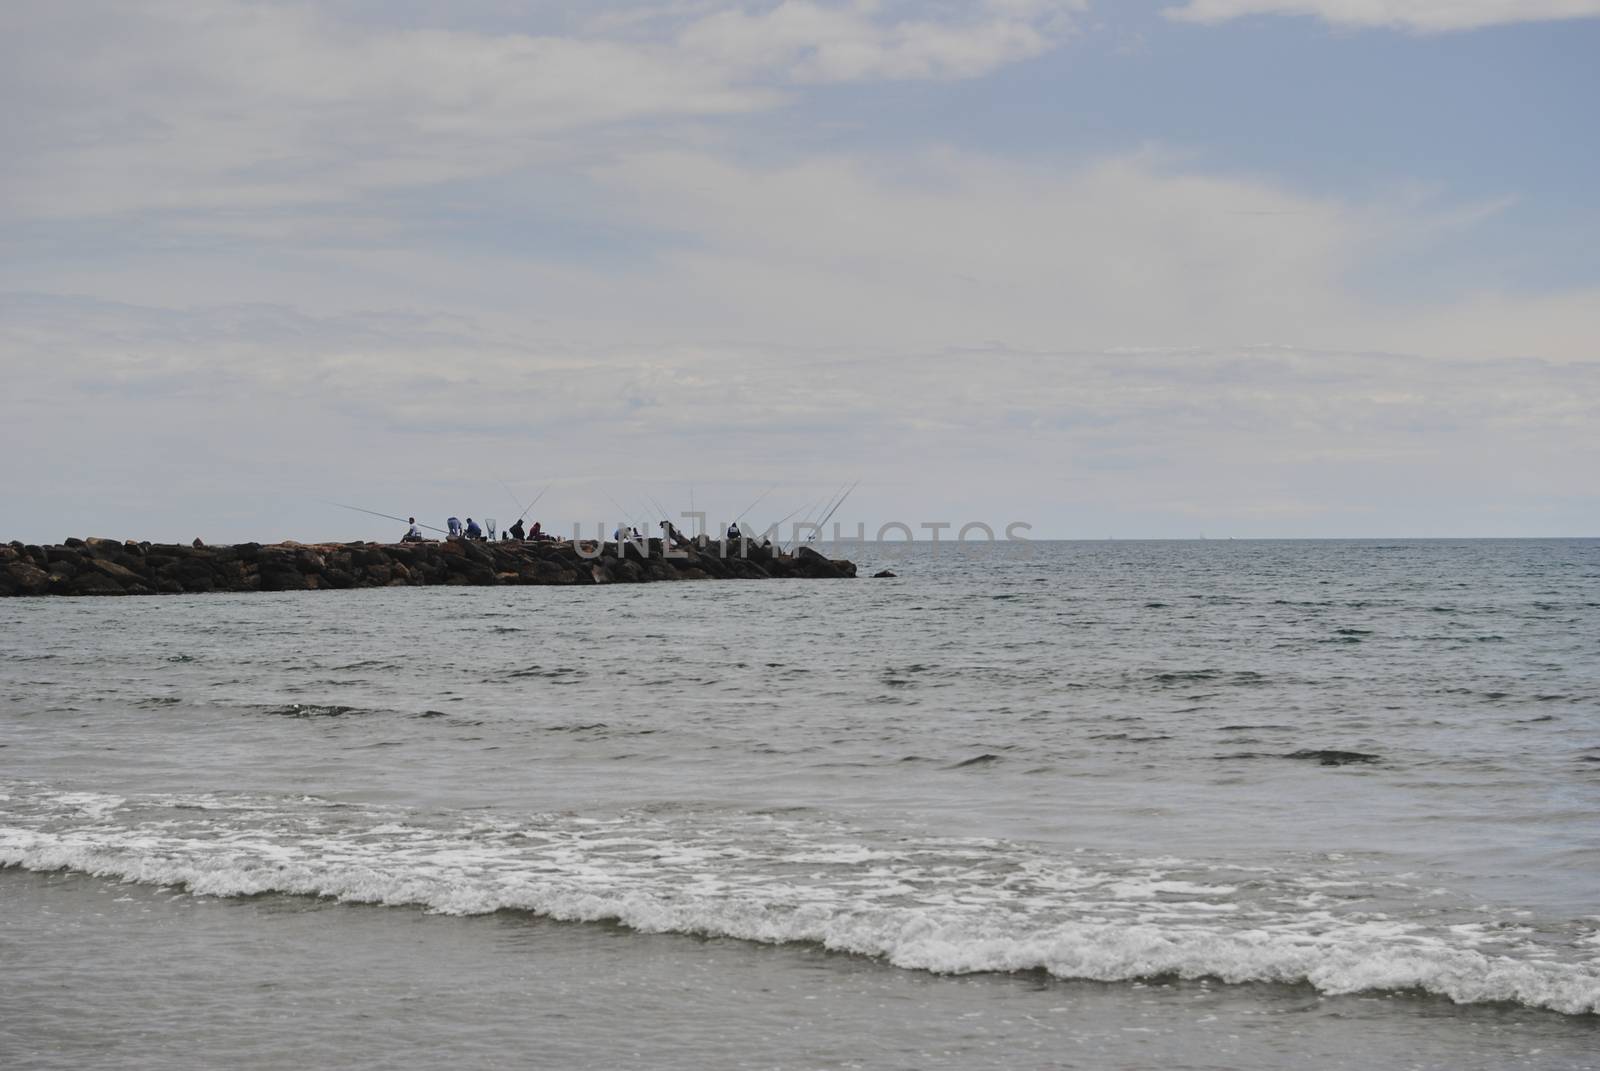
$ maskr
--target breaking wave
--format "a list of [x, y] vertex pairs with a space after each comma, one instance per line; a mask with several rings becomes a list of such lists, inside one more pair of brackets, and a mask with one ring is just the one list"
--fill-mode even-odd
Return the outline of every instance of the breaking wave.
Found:
[[411, 905], [458, 916], [520, 910], [559, 920], [616, 922], [643, 932], [675, 932], [773, 943], [801, 942], [880, 959], [898, 967], [944, 973], [1042, 971], [1063, 979], [1117, 981], [1169, 977], [1304, 984], [1330, 995], [1370, 991], [1422, 991], [1462, 1003], [1509, 1002], [1571, 1014], [1600, 1013], [1600, 966], [1593, 932], [1552, 939], [1508, 914], [1441, 907], [1437, 892], [1340, 870], [1204, 867], [1174, 859], [1130, 860], [1083, 852], [1061, 855], [998, 840], [921, 838], [860, 830], [807, 815], [632, 812], [607, 818], [434, 816], [316, 799], [206, 795], [121, 797], [14, 785], [0, 790], [0, 866], [70, 871], [218, 896], [291, 894], [370, 904]]

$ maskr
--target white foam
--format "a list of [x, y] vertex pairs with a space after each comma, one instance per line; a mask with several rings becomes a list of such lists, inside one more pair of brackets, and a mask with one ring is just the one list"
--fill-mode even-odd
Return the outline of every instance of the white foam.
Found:
[[[75, 871], [220, 897], [281, 892], [466, 915], [513, 909], [571, 921], [614, 921], [642, 931], [702, 934], [771, 943], [804, 942], [875, 957], [901, 967], [948, 973], [1041, 970], [1059, 977], [1115, 981], [1163, 976], [1309, 984], [1328, 994], [1417, 989], [1462, 1002], [1510, 1001], [1572, 1014], [1600, 1013], [1600, 962], [1529, 943], [1526, 926], [1507, 932], [1498, 919], [1397, 917], [1361, 911], [1361, 884], [1343, 871], [1339, 880], [1356, 887], [1345, 901], [1323, 895], [1311, 909], [1299, 877], [1207, 871], [1180, 860], [1129, 862], [1074, 855], [1059, 857], [996, 842], [929, 840], [875, 843], [866, 834], [752, 816], [484, 819], [423, 824], [391, 810], [336, 807], [313, 800], [154, 797], [136, 801], [39, 791], [18, 793], [0, 813], [0, 865]], [[1395, 900], [1395, 882], [1380, 886]]]

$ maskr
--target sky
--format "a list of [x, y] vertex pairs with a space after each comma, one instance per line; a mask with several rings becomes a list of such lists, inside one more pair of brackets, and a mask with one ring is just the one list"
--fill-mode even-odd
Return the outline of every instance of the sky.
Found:
[[1600, 64], [1600, 0], [668, 0], [636, 2], [65, 0], [0, 8], [0, 446], [8, 460], [0, 501], [0, 538], [53, 543], [69, 535], [183, 541], [395, 539], [402, 527], [331, 502], [442, 524], [448, 514], [508, 521], [541, 492], [532, 516], [560, 531], [690, 509], [766, 524], [860, 482], [834, 520], [874, 533], [883, 523], [1025, 525], [1031, 538], [1600, 536]]

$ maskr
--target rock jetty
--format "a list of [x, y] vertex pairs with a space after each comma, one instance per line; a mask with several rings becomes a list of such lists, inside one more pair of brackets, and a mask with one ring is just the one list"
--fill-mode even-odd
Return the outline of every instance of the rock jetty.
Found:
[[71, 539], [58, 546], [0, 544], [0, 596], [189, 594], [215, 592], [290, 591], [432, 585], [565, 585], [714, 579], [851, 578], [857, 574], [854, 563], [830, 559], [804, 546], [787, 555], [751, 542], [701, 540], [670, 550], [658, 539], [636, 542], [472, 542], [461, 540], [397, 544], [350, 543], [190, 546], [93, 538]]

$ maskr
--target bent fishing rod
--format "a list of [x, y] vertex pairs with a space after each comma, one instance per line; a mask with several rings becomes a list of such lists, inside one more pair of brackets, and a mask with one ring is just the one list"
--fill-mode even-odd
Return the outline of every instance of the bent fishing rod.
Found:
[[[325, 504], [365, 514], [395, 521], [402, 524], [419, 523], [407, 518], [390, 515], [356, 506], [325, 500], [318, 500]], [[419, 527], [444, 534], [449, 534], [446, 530], [425, 524], [418, 524]]]

